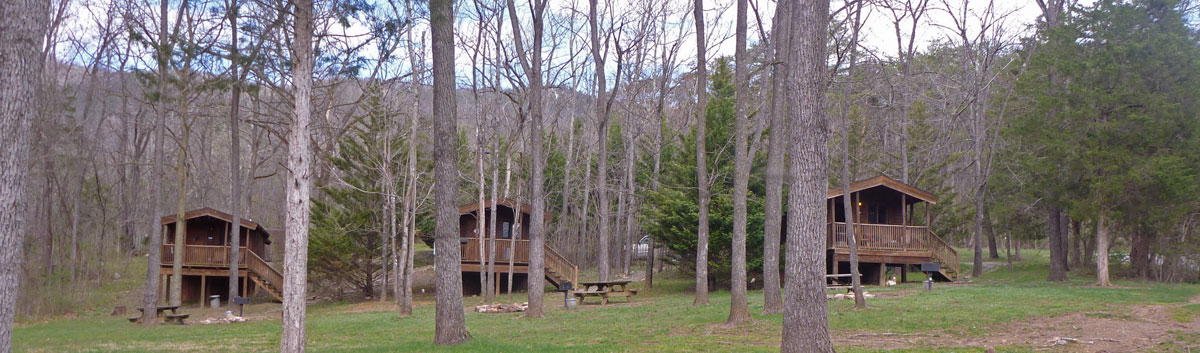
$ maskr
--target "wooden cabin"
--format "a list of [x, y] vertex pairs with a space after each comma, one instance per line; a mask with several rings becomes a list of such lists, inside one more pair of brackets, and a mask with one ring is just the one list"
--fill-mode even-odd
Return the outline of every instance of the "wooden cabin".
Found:
[[[853, 225], [863, 283], [870, 284], [883, 284], [888, 267], [897, 269], [903, 281], [910, 267], [924, 263], [940, 263], [940, 271], [934, 274], [935, 280], [954, 281], [959, 273], [958, 255], [954, 249], [930, 230], [929, 205], [937, 203], [937, 196], [883, 175], [855, 182], [850, 185], [850, 199], [853, 209], [849, 222]], [[849, 273], [849, 249], [847, 241], [847, 218], [843, 206], [844, 189], [840, 186], [827, 190], [827, 271], [832, 274]], [[923, 205], [924, 219], [916, 220], [913, 215], [917, 205]]]
[[[462, 279], [464, 293], [469, 295], [482, 293], [480, 286], [480, 275], [487, 270], [481, 254], [490, 254], [492, 249], [488, 248], [492, 235], [491, 218], [493, 207], [496, 211], [495, 252], [494, 266], [496, 291], [507, 288], [509, 269], [512, 273], [513, 290], [526, 288], [529, 265], [529, 240], [527, 236], [532, 222], [530, 205], [507, 199], [499, 199], [460, 205], [460, 247]], [[578, 267], [569, 261], [553, 248], [547, 244], [544, 251], [545, 277], [552, 284], [559, 285], [565, 282], [578, 283]], [[541, 222], [548, 222], [553, 216], [547, 211]], [[479, 221], [483, 221], [483, 235], [479, 233]], [[483, 216], [478, 215], [482, 205]]]
[[[229, 281], [230, 234], [232, 226], [232, 215], [210, 208], [201, 208], [184, 213], [184, 242], [182, 248], [182, 275], [181, 298], [183, 302], [207, 305], [208, 296], [220, 294], [222, 303], [228, 302]], [[282, 275], [267, 263], [271, 259], [268, 249], [271, 242], [269, 233], [259, 224], [243, 217], [240, 221], [239, 250], [240, 296], [247, 297], [254, 294], [260, 288], [277, 300], [282, 300]], [[161, 253], [160, 282], [160, 298], [167, 298], [174, 263], [180, 252], [175, 245], [175, 232], [178, 226], [176, 214], [161, 217], [163, 236]]]

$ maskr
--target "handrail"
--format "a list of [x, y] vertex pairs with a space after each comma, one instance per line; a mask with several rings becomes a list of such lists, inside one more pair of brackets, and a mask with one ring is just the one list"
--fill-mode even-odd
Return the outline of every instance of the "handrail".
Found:
[[254, 252], [250, 252], [251, 258], [252, 260], [247, 262], [249, 263], [248, 269], [262, 277], [277, 288], [282, 289], [283, 281], [282, 275]]
[[578, 267], [572, 263], [554, 249], [548, 245], [545, 245], [546, 261], [547, 267], [552, 268], [564, 278], [571, 281], [573, 285], [578, 285]]

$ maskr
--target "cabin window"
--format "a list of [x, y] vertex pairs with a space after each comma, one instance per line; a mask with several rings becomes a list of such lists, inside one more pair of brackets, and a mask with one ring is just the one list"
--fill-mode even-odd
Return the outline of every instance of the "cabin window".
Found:
[[502, 238], [505, 239], [510, 239], [512, 235], [512, 228], [511, 223], [507, 222], [503, 222], [502, 227]]

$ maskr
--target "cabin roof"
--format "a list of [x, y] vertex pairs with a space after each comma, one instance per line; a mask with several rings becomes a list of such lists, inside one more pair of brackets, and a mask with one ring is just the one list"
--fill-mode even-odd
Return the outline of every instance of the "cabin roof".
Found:
[[[205, 216], [213, 217], [228, 223], [232, 222], [232, 215], [209, 207], [205, 207], [185, 212], [184, 218], [189, 220]], [[259, 224], [247, 218], [241, 218], [240, 223], [242, 227], [263, 233], [267, 244], [271, 244], [269, 238], [270, 234], [266, 229]], [[161, 225], [171, 224], [176, 222], [176, 213], [161, 217]]]
[[[532, 206], [527, 203], [518, 203], [517, 201], [505, 198], [499, 198], [494, 200], [490, 199], [483, 201], [483, 208], [488, 209], [497, 204], [512, 209], [517, 209], [519, 204], [520, 213], [531, 214], [532, 210]], [[480, 206], [480, 202], [474, 202], [459, 206], [459, 216], [477, 212]], [[553, 213], [549, 211], [544, 211], [544, 220], [549, 220], [553, 217]]]
[[[932, 204], [937, 204], [937, 197], [933, 194], [883, 175], [875, 177], [854, 182], [850, 186], [851, 193], [873, 188], [878, 187], [885, 187]], [[843, 187], [839, 186], [828, 189], [827, 194], [827, 199], [832, 199], [843, 195]]]

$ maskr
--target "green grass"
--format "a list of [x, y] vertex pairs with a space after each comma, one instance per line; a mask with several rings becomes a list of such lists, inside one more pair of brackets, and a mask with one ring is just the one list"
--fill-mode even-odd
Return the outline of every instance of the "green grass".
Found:
[[1190, 304], [1174, 308], [1171, 315], [1172, 319], [1178, 322], [1185, 323], [1189, 323], [1200, 317], [1200, 304]]
[[[750, 310], [756, 320], [752, 324], [732, 329], [720, 325], [728, 314], [729, 292], [713, 292], [710, 306], [692, 307], [691, 281], [685, 276], [657, 276], [655, 289], [641, 292], [633, 304], [588, 305], [572, 311], [562, 310], [558, 294], [547, 295], [547, 318], [539, 320], [520, 319], [518, 314], [483, 314], [468, 312], [465, 317], [473, 339], [456, 347], [433, 347], [434, 312], [430, 297], [422, 297], [412, 317], [400, 318], [380, 304], [324, 303], [309, 306], [307, 332], [310, 351], [325, 352], [360, 351], [534, 352], [565, 351], [694, 351], [759, 352], [778, 351], [782, 319], [780, 315], [762, 316], [762, 292], [750, 292]], [[867, 301], [870, 309], [854, 311], [851, 301], [830, 301], [830, 328], [835, 335], [876, 332], [919, 333], [954, 336], [987, 334], [989, 327], [1010, 322], [1080, 312], [1116, 318], [1130, 305], [1185, 303], [1200, 292], [1200, 285], [1117, 281], [1118, 288], [1094, 288], [1090, 277], [1075, 276], [1067, 283], [1045, 283], [1046, 259], [1029, 252], [1011, 271], [1002, 265], [967, 285], [938, 284], [933, 291], [922, 291], [918, 282], [892, 287], [868, 287], [869, 292], [892, 297]], [[274, 318], [240, 324], [139, 327], [128, 324], [123, 318], [90, 314], [79, 318], [20, 324], [14, 331], [14, 351], [278, 351], [279, 320]], [[899, 350], [905, 352], [980, 351], [976, 348], [932, 347]], [[277, 304], [254, 305], [253, 311], [278, 310]], [[1191, 305], [1182, 306], [1190, 317], [1200, 311]], [[1004, 351], [1023, 351], [1029, 347], [997, 347]], [[1186, 342], [1197, 337], [1181, 334], [1177, 340]], [[468, 307], [480, 302], [475, 297], [465, 299]], [[839, 351], [865, 351], [843, 346]], [[518, 294], [513, 299], [523, 301], [525, 296]]]

